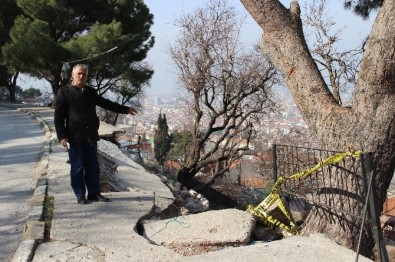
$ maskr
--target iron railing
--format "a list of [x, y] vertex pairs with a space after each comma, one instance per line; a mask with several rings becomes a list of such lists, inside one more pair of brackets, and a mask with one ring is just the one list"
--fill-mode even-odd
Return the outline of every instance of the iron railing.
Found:
[[[365, 230], [370, 230], [373, 234], [375, 241], [380, 251], [380, 261], [388, 261], [388, 256], [384, 244], [382, 231], [380, 229], [380, 224], [374, 177], [374, 171], [371, 164], [371, 154], [365, 154], [361, 153], [359, 157], [346, 157], [337, 162], [326, 165], [319, 165], [327, 159], [340, 152], [310, 148], [277, 144], [273, 146], [272, 158], [273, 162], [273, 173], [274, 183], [280, 177], [286, 178], [278, 191], [288, 199], [292, 198], [305, 201], [321, 212], [331, 215], [336, 215], [338, 219], [347, 224], [360, 225], [358, 245], [355, 250], [357, 253], [357, 261], [360, 249], [364, 247], [362, 236]], [[291, 177], [300, 177], [294, 174], [302, 174], [307, 170], [313, 166], [318, 167], [314, 172], [300, 179], [288, 179]]]

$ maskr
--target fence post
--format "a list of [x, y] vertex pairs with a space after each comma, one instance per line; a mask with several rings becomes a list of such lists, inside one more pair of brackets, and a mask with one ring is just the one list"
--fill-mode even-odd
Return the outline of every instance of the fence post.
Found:
[[277, 148], [276, 144], [273, 144], [272, 149], [272, 170], [274, 183], [276, 183], [277, 179], [278, 179], [277, 172]]
[[373, 169], [372, 158], [372, 154], [370, 153], [368, 154], [364, 154], [364, 162], [366, 169], [366, 176], [368, 177], [372, 176], [371, 182], [372, 184], [367, 186], [371, 186], [370, 195], [369, 193], [368, 212], [369, 219], [371, 222], [371, 227], [373, 235], [375, 239], [376, 244], [380, 254], [380, 262], [388, 262], [389, 260], [386, 248], [382, 230], [381, 229], [380, 221], [380, 217], [378, 205], [378, 201], [376, 192], [376, 178], [375, 173]]

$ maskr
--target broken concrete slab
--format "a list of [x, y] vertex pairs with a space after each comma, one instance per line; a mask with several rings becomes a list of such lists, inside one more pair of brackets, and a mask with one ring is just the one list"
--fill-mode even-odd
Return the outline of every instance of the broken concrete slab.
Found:
[[36, 251], [36, 253], [34, 256], [33, 262], [50, 261], [60, 261], [77, 262], [86, 261], [105, 262], [105, 255], [102, 251], [95, 247], [78, 243], [74, 243], [67, 241], [54, 241], [41, 244]]
[[144, 235], [147, 239], [155, 244], [170, 247], [178, 245], [183, 246], [198, 246], [202, 245], [209, 246], [223, 246], [242, 245], [247, 243], [250, 239], [251, 234], [254, 228], [256, 220], [251, 214], [237, 209], [225, 209], [205, 212], [197, 214], [163, 220], [151, 220], [143, 221]]

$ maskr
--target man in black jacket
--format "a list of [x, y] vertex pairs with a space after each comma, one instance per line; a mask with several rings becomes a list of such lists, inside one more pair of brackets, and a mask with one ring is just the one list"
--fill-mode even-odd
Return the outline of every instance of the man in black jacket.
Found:
[[[123, 106], [106, 99], [98, 95], [94, 88], [85, 85], [88, 77], [88, 70], [86, 65], [78, 64], [73, 67], [72, 74], [72, 84], [65, 88], [59, 90], [56, 99], [54, 121], [58, 139], [61, 145], [68, 148], [69, 157], [71, 166], [70, 172], [72, 188], [77, 198], [78, 204], [87, 204], [87, 200], [96, 201], [108, 202], [109, 199], [100, 194], [99, 178], [100, 174], [99, 165], [97, 155], [97, 142], [99, 139], [98, 131], [100, 122], [96, 112], [96, 105], [117, 113], [136, 115], [136, 108]], [[86, 189], [88, 193], [86, 199]]]

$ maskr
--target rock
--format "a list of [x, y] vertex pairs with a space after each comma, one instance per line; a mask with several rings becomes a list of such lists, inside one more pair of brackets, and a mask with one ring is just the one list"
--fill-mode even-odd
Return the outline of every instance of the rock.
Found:
[[167, 185], [173, 193], [174, 194], [179, 194], [177, 193], [181, 192], [181, 189], [182, 185], [179, 182], [169, 179], [168, 178]]
[[167, 177], [162, 175], [160, 175], [161, 182], [163, 183], [167, 183], [168, 181]]
[[209, 200], [205, 199], [201, 201], [202, 205], [207, 208], [207, 211], [209, 209], [210, 205], [210, 204]]
[[203, 201], [196, 199], [191, 198], [187, 198], [185, 206], [191, 213], [195, 213], [204, 212], [209, 210], [209, 204], [208, 200], [204, 201]]
[[190, 197], [197, 198], [195, 197], [199, 194], [197, 192], [192, 189], [188, 191], [190, 192], [188, 193], [192, 196]]
[[184, 198], [180, 195], [176, 195], [175, 197], [176, 201], [181, 202], [179, 203], [184, 203]]
[[183, 190], [180, 192], [180, 196], [184, 199], [185, 199], [189, 196], [190, 196], [189, 192], [186, 190], [187, 191]]
[[179, 194], [181, 191], [181, 186], [176, 184], [175, 185], [172, 191], [173, 191], [173, 194]]
[[186, 201], [185, 206], [191, 213], [198, 213], [202, 211], [202, 206], [199, 201], [193, 198], [189, 197], [184, 201]]
[[189, 215], [190, 213], [188, 209], [184, 207], [181, 207], [180, 210], [180, 212], [182, 216]]

